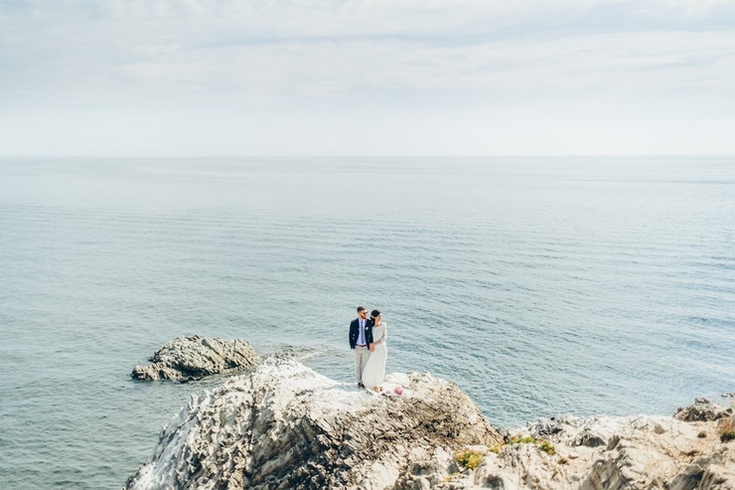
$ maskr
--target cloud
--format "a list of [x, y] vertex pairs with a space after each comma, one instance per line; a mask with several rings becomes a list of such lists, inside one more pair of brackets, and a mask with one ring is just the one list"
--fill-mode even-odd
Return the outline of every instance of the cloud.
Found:
[[[724, 17], [735, 21], [731, 3], [682, 1], [669, 2], [593, 2], [583, 1], [540, 2], [414, 1], [392, 2], [369, 1], [201, 2], [192, 0], [184, 2], [159, 1], [65, 2], [49, 7], [46, 2], [3, 3], [1, 20], [3, 84], [4, 91], [54, 86], [62, 91], [135, 88], [156, 90], [165, 87], [177, 91], [232, 90], [239, 86], [246, 92], [315, 90], [325, 86], [335, 87], [325, 93], [347, 92], [367, 86], [491, 86], [576, 86], [594, 83], [607, 84], [601, 73], [610, 74], [616, 83], [626, 80], [657, 84], [668, 78], [674, 83], [732, 83], [733, 29], [720, 29]], [[690, 66], [705, 67], [706, 75], [693, 76]], [[674, 28], [662, 30], [662, 19]]]
[[[173, 107], [192, 115], [249, 111], [264, 116], [304, 110], [338, 114], [349, 108], [370, 119], [378, 109], [401, 115], [419, 109], [440, 116], [461, 106], [481, 109], [502, 104], [510, 110], [536, 104], [536, 118], [562, 99], [581, 106], [584, 94], [597, 93], [623, 100], [634, 96], [642, 100], [657, 92], [650, 102], [658, 107], [711, 93], [732, 103], [735, 72], [735, 2], [711, 0], [645, 1], [563, 0], [552, 1], [400, 0], [169, 1], [116, 0], [100, 1], [24, 2], [0, 0], [0, 115], [31, 113], [50, 116], [50, 112], [103, 111], [109, 113], [165, 111]], [[325, 119], [324, 125], [338, 124], [336, 119]]]

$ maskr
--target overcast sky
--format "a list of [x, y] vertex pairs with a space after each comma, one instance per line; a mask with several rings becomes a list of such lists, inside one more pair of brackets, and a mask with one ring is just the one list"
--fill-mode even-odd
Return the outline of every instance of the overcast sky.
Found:
[[113, 156], [621, 154], [735, 154], [735, 2], [711, 0], [555, 0], [544, 1], [482, 0], [283, 0], [279, 1], [169, 0], [32, 1], [0, 0], [0, 155]]

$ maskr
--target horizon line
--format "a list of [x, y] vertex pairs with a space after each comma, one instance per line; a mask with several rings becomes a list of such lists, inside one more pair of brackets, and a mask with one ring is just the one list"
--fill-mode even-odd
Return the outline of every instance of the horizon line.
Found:
[[516, 154], [507, 154], [394, 154], [366, 155], [353, 154], [325, 155], [306, 154], [302, 155], [285, 154], [253, 155], [120, 155], [0, 155], [0, 159], [35, 159], [48, 158], [71, 159], [201, 159], [205, 158], [220, 159], [279, 159], [283, 158], [304, 159], [310, 159], [323, 158], [328, 159], [351, 158], [363, 159], [378, 158], [502, 158], [571, 157], [612, 157], [616, 158], [637, 157], [735, 157], [735, 153], [621, 153], [617, 154], [607, 153], [538, 153]]

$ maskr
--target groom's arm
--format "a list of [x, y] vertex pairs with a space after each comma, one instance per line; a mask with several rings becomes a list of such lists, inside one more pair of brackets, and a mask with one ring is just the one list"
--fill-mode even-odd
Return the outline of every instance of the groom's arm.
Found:
[[355, 331], [356, 330], [355, 325], [356, 321], [354, 319], [350, 324], [348, 335], [349, 344], [351, 349], [354, 349], [356, 344], [356, 340]]

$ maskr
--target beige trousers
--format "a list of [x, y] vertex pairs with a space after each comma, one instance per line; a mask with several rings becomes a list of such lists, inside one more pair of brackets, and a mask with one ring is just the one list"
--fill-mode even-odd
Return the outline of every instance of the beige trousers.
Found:
[[356, 379], [358, 383], [362, 383], [362, 377], [365, 366], [368, 360], [370, 354], [369, 349], [365, 346], [356, 346], [354, 350], [354, 355], [355, 369]]

